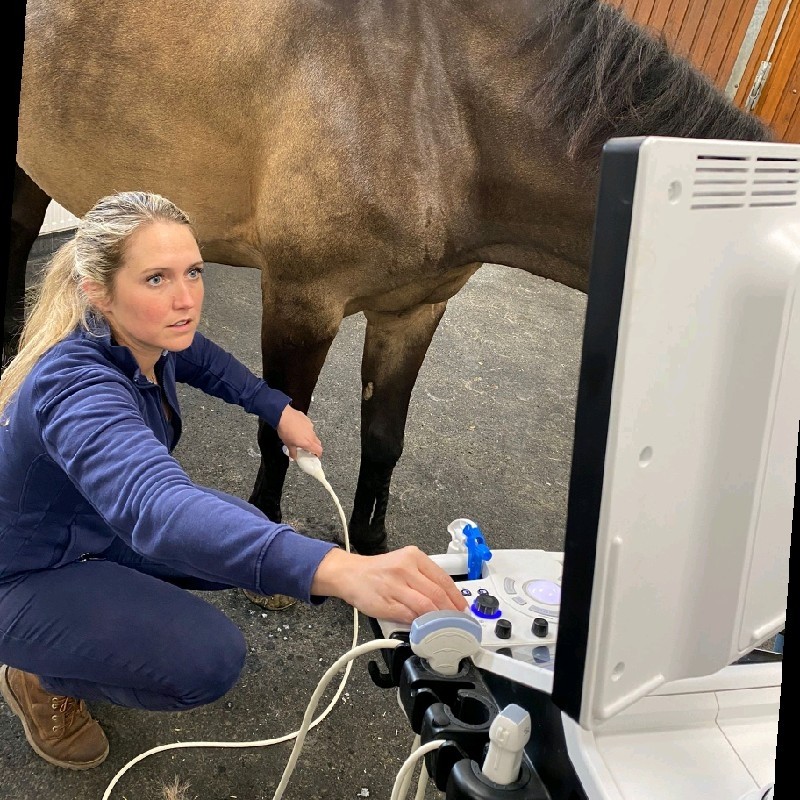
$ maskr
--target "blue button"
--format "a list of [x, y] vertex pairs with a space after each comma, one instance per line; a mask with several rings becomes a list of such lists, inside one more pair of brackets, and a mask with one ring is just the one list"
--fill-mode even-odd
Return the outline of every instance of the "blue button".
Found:
[[472, 596], [472, 594], [470, 590], [466, 588], [461, 588], [461, 593], [462, 595], [467, 597]]

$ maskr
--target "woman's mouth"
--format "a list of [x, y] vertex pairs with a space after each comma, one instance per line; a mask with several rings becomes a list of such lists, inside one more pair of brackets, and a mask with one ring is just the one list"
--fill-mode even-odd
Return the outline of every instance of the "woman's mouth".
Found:
[[179, 329], [188, 327], [191, 322], [191, 319], [184, 319], [170, 325], [169, 327], [175, 328]]

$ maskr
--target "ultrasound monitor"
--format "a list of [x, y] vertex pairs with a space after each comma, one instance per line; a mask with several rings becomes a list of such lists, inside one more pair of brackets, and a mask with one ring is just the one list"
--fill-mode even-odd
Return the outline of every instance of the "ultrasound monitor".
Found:
[[714, 674], [782, 631], [785, 623], [800, 406], [800, 144], [642, 137], [610, 139], [603, 152], [576, 412], [552, 700], [586, 729], [592, 729], [668, 681]]

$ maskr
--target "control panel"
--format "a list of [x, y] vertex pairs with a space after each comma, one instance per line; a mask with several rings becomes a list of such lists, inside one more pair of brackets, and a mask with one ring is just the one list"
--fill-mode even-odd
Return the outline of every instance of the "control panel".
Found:
[[[482, 561], [480, 577], [468, 579], [467, 554], [432, 555], [432, 559], [451, 575], [469, 604], [468, 616], [481, 624], [481, 648], [547, 669], [553, 669], [561, 596], [561, 580], [564, 554], [540, 550], [492, 550], [490, 558]], [[382, 635], [387, 638], [409, 631], [409, 626], [379, 618], [378, 623]]]

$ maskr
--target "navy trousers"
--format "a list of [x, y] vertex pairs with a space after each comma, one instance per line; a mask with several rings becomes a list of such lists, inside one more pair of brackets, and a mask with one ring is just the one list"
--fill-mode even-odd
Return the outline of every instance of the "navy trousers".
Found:
[[239, 628], [219, 610], [187, 590], [217, 590], [231, 587], [183, 575], [144, 559], [119, 540], [99, 558], [18, 576], [0, 584], [0, 662], [37, 675], [48, 693], [151, 710], [184, 710], [212, 702], [226, 693], [236, 683], [244, 663], [247, 645]]

